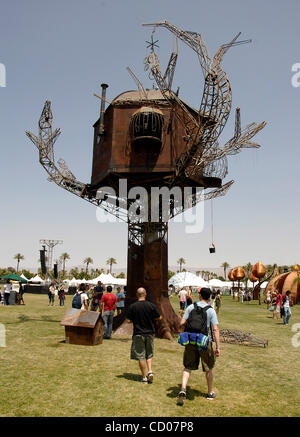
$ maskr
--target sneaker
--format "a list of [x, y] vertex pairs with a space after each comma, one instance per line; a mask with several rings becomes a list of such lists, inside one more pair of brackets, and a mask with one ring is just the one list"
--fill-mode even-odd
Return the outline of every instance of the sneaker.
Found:
[[148, 378], [146, 377], [144, 378], [142, 378], [141, 381], [143, 384], [148, 384]]
[[208, 400], [212, 400], [216, 397], [216, 393], [212, 392], [210, 393], [208, 393], [206, 397]]
[[154, 376], [152, 371], [149, 371], [147, 377], [148, 382], [151, 383], [153, 382], [153, 378]]
[[181, 390], [178, 395], [177, 400], [177, 405], [178, 405], [182, 406], [184, 403], [185, 398], [186, 400], [186, 391], [182, 390]]

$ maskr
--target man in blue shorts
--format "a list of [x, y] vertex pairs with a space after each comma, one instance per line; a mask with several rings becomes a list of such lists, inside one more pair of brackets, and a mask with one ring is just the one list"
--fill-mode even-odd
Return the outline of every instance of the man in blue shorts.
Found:
[[[186, 398], [186, 388], [192, 370], [197, 370], [201, 359], [202, 369], [205, 373], [208, 388], [207, 399], [212, 400], [217, 396], [213, 390], [213, 372], [212, 370], [215, 364], [215, 357], [220, 357], [220, 342], [217, 316], [215, 311], [208, 303], [212, 291], [208, 288], [202, 287], [199, 293], [199, 301], [196, 303], [198, 307], [205, 309], [207, 326], [207, 332], [203, 333], [205, 335], [209, 335], [210, 339], [207, 351], [199, 351], [198, 346], [194, 344], [186, 344], [183, 359], [184, 368], [182, 378], [182, 383], [181, 390], [176, 401], [178, 405], [183, 405], [184, 401]], [[196, 311], [194, 308], [194, 304], [188, 306], [179, 325], [184, 329], [188, 319], [192, 311]], [[212, 336], [209, 331], [213, 331], [213, 335], [216, 345], [215, 351], [213, 350], [212, 341]]]

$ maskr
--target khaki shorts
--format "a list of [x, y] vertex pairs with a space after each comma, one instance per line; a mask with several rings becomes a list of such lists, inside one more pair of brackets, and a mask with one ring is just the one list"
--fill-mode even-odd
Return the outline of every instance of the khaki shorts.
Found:
[[197, 345], [192, 345], [188, 344], [185, 348], [183, 360], [184, 367], [188, 370], [196, 370], [199, 368], [200, 358], [201, 358], [202, 369], [205, 373], [210, 370], [214, 367], [215, 363], [215, 356], [214, 351], [212, 346], [212, 342], [209, 342], [209, 345], [207, 351], [199, 351]]
[[153, 357], [154, 347], [154, 337], [153, 335], [149, 336], [135, 335], [132, 337], [131, 354], [130, 358], [135, 360], [142, 361], [149, 359]]

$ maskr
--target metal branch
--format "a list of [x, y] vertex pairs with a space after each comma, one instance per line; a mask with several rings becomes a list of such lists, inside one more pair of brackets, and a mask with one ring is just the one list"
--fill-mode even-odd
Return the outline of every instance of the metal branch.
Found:
[[138, 87], [139, 92], [140, 96], [140, 100], [148, 100], [147, 94], [141, 82], [133, 72], [130, 68], [131, 67], [127, 67], [127, 71], [129, 72], [131, 76], [134, 80]]
[[118, 200], [109, 194], [103, 193], [102, 199], [96, 197], [96, 193], [90, 193], [88, 189], [88, 185], [77, 180], [63, 159], [58, 160], [58, 167], [56, 164], [54, 158], [54, 144], [57, 138], [60, 133], [60, 129], [56, 129], [52, 134], [52, 124], [53, 118], [51, 110], [51, 102], [46, 101], [39, 122], [39, 137], [26, 130], [26, 134], [31, 141], [35, 144], [39, 151], [39, 156], [41, 164], [49, 175], [49, 180], [55, 183], [62, 188], [80, 197], [93, 204], [102, 208], [110, 214], [117, 215], [120, 220], [127, 221], [127, 213], [128, 212], [117, 206], [116, 206]]

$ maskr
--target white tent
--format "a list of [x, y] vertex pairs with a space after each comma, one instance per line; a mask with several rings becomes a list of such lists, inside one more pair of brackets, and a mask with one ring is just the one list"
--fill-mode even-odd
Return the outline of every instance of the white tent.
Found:
[[218, 279], [211, 279], [208, 283], [210, 287], [219, 288], [231, 288], [232, 284], [225, 281], [222, 281]]
[[96, 278], [88, 281], [90, 284], [97, 285], [98, 281], [100, 281], [105, 285], [116, 285], [125, 286], [127, 283], [127, 279], [125, 278], [116, 278], [114, 277], [110, 274], [101, 274]]
[[127, 279], [125, 278], [115, 278], [115, 280], [114, 285], [125, 286], [127, 285]]
[[28, 281], [28, 279], [23, 273], [19, 276], [22, 278], [27, 281]]
[[168, 284], [169, 286], [172, 285], [176, 288], [179, 288], [187, 286], [200, 287], [209, 287], [209, 286], [208, 282], [204, 281], [202, 277], [196, 275], [190, 272], [182, 272], [174, 275], [169, 279]]
[[[249, 280], [248, 280], [247, 284], [248, 288], [254, 288], [258, 283], [258, 281], [253, 283]], [[268, 283], [268, 281], [266, 281], [262, 283], [260, 287], [262, 288], [266, 288], [266, 287]]]
[[109, 281], [110, 284], [117, 285], [126, 285], [127, 283], [127, 279], [123, 278], [117, 278], [113, 276], [110, 273], [109, 275], [108, 273], [107, 278], [108, 276], [107, 281]]
[[230, 288], [232, 288], [232, 282], [230, 281], [224, 281], [223, 284], [224, 284], [223, 287]]
[[38, 276], [40, 275], [36, 275], [36, 276], [30, 279], [30, 282], [35, 283], [40, 283], [44, 284], [46, 282], [41, 278]]
[[97, 284], [100, 280], [104, 285], [108, 285], [111, 284], [110, 279], [110, 275], [107, 275], [103, 273], [102, 272], [99, 276], [93, 279], [88, 281], [91, 284], [97, 285]]

